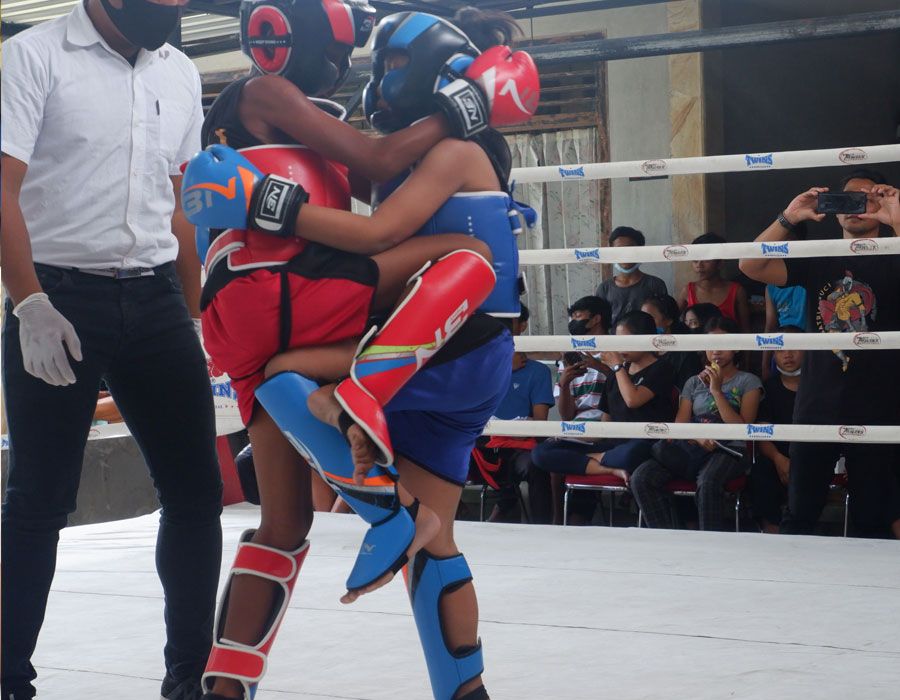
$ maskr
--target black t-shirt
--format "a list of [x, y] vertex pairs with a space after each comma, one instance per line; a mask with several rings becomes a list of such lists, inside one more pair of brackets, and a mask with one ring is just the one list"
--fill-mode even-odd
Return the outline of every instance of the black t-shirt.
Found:
[[670, 352], [660, 355], [660, 361], [665, 362], [672, 367], [674, 384], [680, 393], [688, 379], [700, 373], [704, 367], [703, 362], [699, 353], [694, 351]]
[[201, 143], [204, 148], [213, 144], [225, 144], [237, 150], [260, 145], [264, 143], [248, 131], [240, 120], [238, 113], [238, 107], [244, 85], [254, 76], [250, 75], [243, 78], [236, 80], [225, 87], [213, 103], [206, 116], [201, 131]]
[[[764, 398], [761, 404], [759, 413], [761, 422], [769, 422], [775, 424], [792, 424], [797, 393], [785, 387], [780, 376], [773, 376], [764, 384]], [[784, 455], [788, 457], [789, 443], [783, 442], [774, 442], [776, 449]]]
[[[875, 333], [900, 329], [900, 255], [875, 256], [869, 255], [828, 258], [789, 258], [785, 260], [788, 272], [787, 286], [803, 286], [807, 292], [808, 328], [813, 332]], [[794, 418], [796, 423], [823, 424], [895, 424], [900, 416], [900, 402], [896, 393], [900, 377], [900, 351], [894, 350], [852, 351], [806, 351]], [[865, 239], [872, 245], [877, 245], [877, 239]]]
[[675, 414], [673, 374], [672, 368], [667, 362], [657, 361], [636, 373], [630, 375], [635, 386], [645, 386], [655, 394], [651, 400], [638, 408], [628, 408], [618, 386], [618, 381], [614, 375], [610, 375], [604, 385], [604, 389], [600, 399], [599, 409], [610, 416], [613, 421], [632, 422], [662, 422], [671, 421]]

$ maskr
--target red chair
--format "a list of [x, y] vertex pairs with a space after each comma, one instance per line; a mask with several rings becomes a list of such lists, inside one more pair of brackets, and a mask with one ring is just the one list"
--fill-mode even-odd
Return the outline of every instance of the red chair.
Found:
[[[568, 475], [565, 480], [565, 485], [563, 519], [563, 525], [567, 525], [568, 515], [569, 497], [572, 491], [583, 490], [617, 493], [627, 493], [629, 489], [623, 480], [613, 475]], [[613, 527], [613, 514], [614, 510], [611, 505], [609, 513], [609, 524]]]

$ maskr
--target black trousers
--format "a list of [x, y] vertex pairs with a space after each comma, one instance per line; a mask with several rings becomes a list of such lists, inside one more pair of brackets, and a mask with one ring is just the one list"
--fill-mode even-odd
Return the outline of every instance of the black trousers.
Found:
[[[39, 280], [56, 308], [73, 324], [81, 342], [84, 361], [72, 363], [77, 383], [57, 388], [25, 373], [19, 341], [19, 324], [7, 303], [2, 341], [4, 389], [10, 441], [8, 482], [2, 509], [2, 695], [27, 686], [36, 676], [31, 660], [43, 620], [55, 566], [59, 532], [75, 508], [84, 451], [101, 379], [105, 380], [148, 465], [162, 506], [155, 563], [164, 591], [167, 641], [164, 652], [167, 673], [179, 680], [200, 675], [210, 650], [217, 584], [221, 557], [221, 480], [215, 449], [215, 431], [212, 398], [203, 353], [192, 326], [173, 263], [159, 267], [155, 276], [120, 280], [36, 264]], [[96, 620], [97, 629], [130, 623], [125, 619]], [[97, 630], [71, 630], [73, 640]]]
[[812, 534], [826, 502], [829, 488], [834, 476], [835, 464], [842, 453], [845, 457], [850, 495], [850, 532], [857, 537], [891, 537], [890, 524], [900, 518], [900, 468], [896, 446], [871, 444], [844, 445], [832, 443], [809, 443], [793, 442], [790, 448], [791, 465], [788, 488], [788, 509], [780, 528], [784, 534]]

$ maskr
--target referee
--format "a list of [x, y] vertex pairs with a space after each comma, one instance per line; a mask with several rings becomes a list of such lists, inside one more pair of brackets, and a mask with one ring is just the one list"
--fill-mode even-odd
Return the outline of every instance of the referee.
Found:
[[[162, 697], [172, 700], [199, 697], [199, 679], [209, 652], [221, 553], [221, 483], [216, 456], [213, 407], [205, 361], [191, 317], [199, 315], [199, 268], [190, 227], [181, 213], [176, 195], [180, 188], [179, 164], [199, 150], [202, 116], [200, 75], [187, 57], [164, 41], [180, 22], [182, 0], [86, 0], [65, 16], [28, 30], [4, 42], [2, 81], [2, 227], [0, 244], [7, 295], [2, 340], [3, 376], [10, 443], [8, 481], [2, 509], [2, 700], [32, 699], [36, 672], [31, 663], [54, 574], [59, 533], [75, 508], [83, 455], [101, 378], [106, 382], [147, 463], [162, 506], [155, 562], [165, 595], [166, 647]], [[113, 639], [126, 620], [97, 620], [97, 629], [72, 631], [72, 638], [106, 631]]]

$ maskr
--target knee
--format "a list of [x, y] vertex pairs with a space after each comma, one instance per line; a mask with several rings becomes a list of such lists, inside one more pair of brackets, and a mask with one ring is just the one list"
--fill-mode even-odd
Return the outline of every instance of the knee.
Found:
[[639, 465], [633, 472], [630, 479], [630, 485], [633, 492], [645, 492], [649, 489], [652, 482], [654, 473], [656, 470], [656, 464], [652, 460], [648, 460]]

